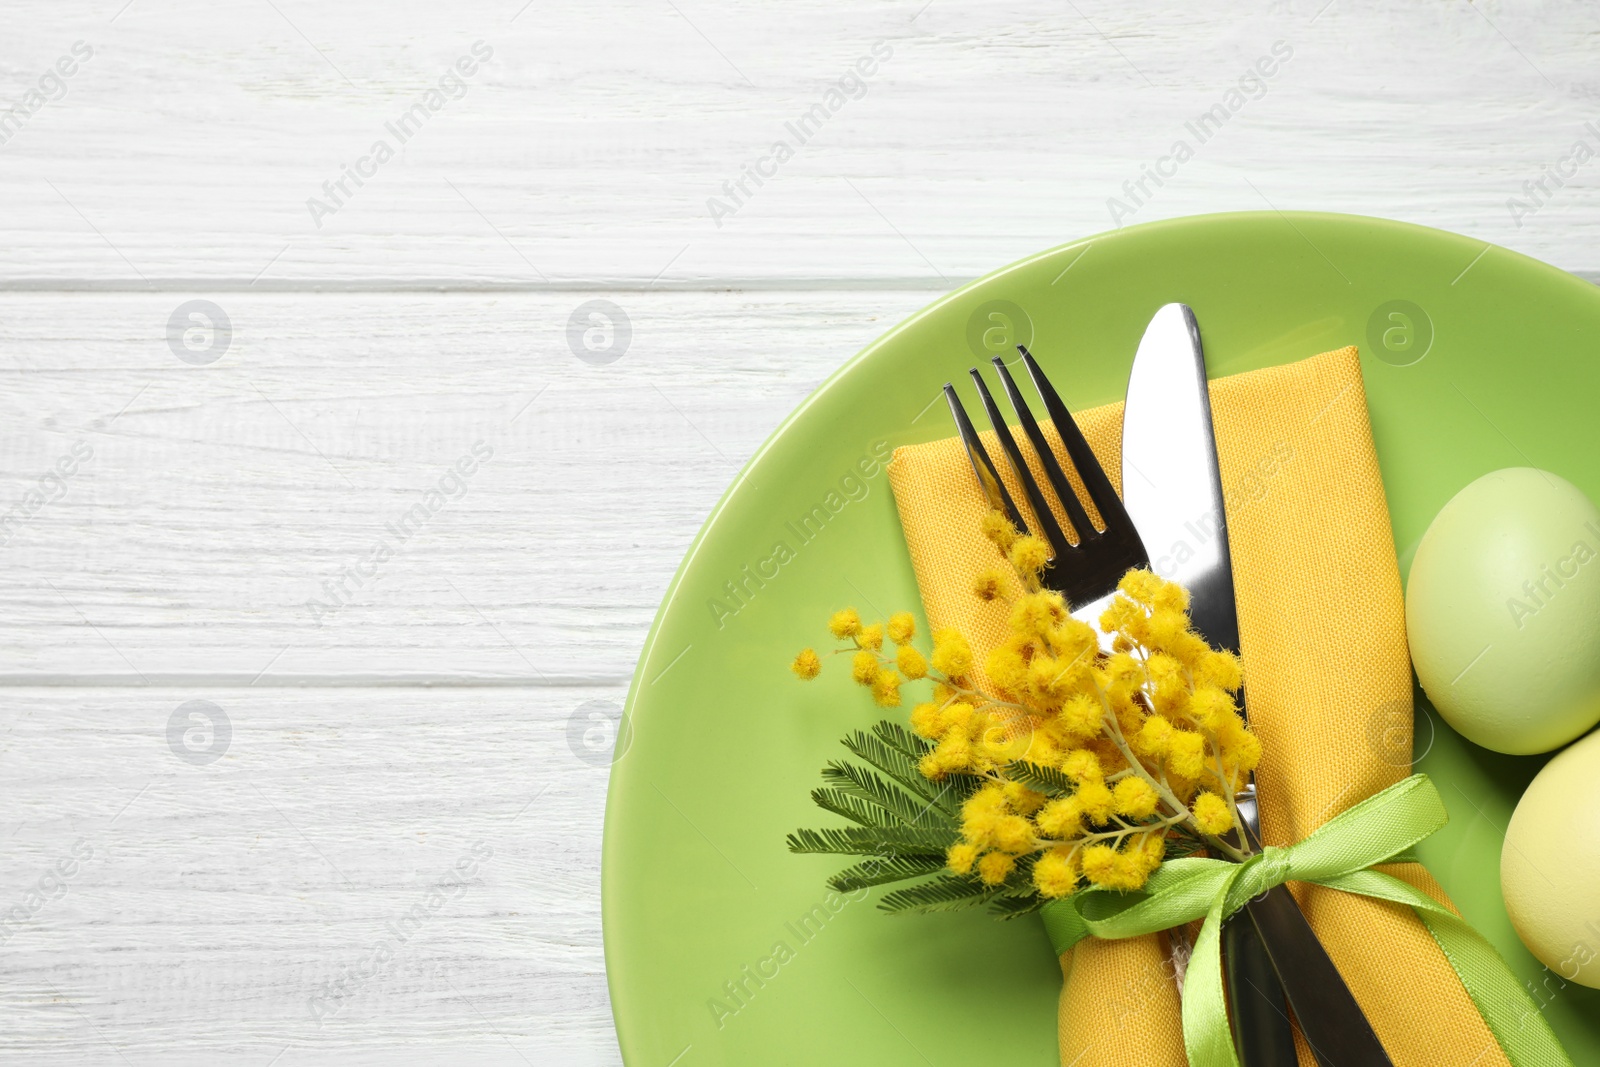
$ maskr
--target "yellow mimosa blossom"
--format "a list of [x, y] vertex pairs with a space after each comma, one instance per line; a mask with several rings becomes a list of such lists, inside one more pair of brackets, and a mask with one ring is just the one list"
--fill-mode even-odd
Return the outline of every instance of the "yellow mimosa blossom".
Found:
[[1008, 552], [1016, 540], [1018, 535], [1010, 521], [1001, 511], [991, 511], [984, 516], [981, 524], [983, 532], [987, 538], [996, 544], [1003, 553]]
[[1114, 808], [1114, 800], [1112, 790], [1099, 780], [1091, 780], [1081, 784], [1074, 795], [1082, 811], [1095, 823], [1103, 824], [1109, 821]]
[[918, 769], [926, 778], [939, 781], [952, 773], [964, 772], [971, 768], [973, 755], [971, 741], [964, 732], [948, 732], [939, 742], [935, 749], [919, 760]]
[[1085, 848], [1081, 855], [1081, 866], [1084, 877], [1094, 884], [1106, 885], [1114, 879], [1117, 854], [1113, 848], [1103, 843], [1096, 843]]
[[1148, 602], [1149, 606], [1158, 611], [1169, 611], [1185, 614], [1189, 610], [1190, 599], [1188, 591], [1176, 583], [1158, 580]]
[[932, 665], [943, 674], [952, 679], [962, 677], [970, 671], [973, 661], [972, 651], [964, 635], [954, 628], [942, 628], [933, 634], [934, 645]]
[[1168, 761], [1173, 770], [1183, 777], [1191, 779], [1199, 778], [1206, 771], [1206, 749], [1205, 738], [1200, 734], [1183, 730], [1174, 730], [1170, 738]]
[[1042, 807], [1049, 798], [1045, 795], [1035, 791], [1018, 782], [1008, 782], [1005, 787], [1005, 796], [1011, 808], [1023, 815], [1032, 815]]
[[1214, 734], [1227, 728], [1227, 724], [1237, 709], [1231, 696], [1222, 689], [1212, 686], [1196, 687], [1188, 704], [1188, 715], [1201, 728]]
[[1002, 884], [1015, 866], [1015, 859], [1010, 855], [1000, 852], [991, 852], [984, 855], [977, 863], [978, 873], [983, 883], [992, 886]]
[[916, 627], [914, 616], [909, 612], [900, 612], [892, 615], [888, 620], [887, 631], [889, 637], [896, 645], [906, 645], [915, 637]]
[[1131, 739], [1134, 750], [1142, 755], [1158, 760], [1166, 756], [1170, 750], [1174, 728], [1169, 721], [1157, 714], [1146, 719], [1137, 734]]
[[1234, 762], [1240, 771], [1251, 772], [1259, 765], [1262, 753], [1261, 742], [1257, 736], [1239, 727], [1237, 741], [1225, 748], [1224, 756]]
[[809, 680], [817, 677], [821, 669], [821, 659], [813, 649], [805, 648], [797, 655], [791, 665], [791, 669], [800, 679]]
[[1062, 624], [1069, 617], [1066, 605], [1060, 594], [1049, 590], [1019, 596], [1014, 602], [1010, 625], [1013, 631], [1033, 637], [1043, 637]]
[[856, 637], [857, 643], [861, 648], [875, 650], [881, 649], [884, 636], [884, 626], [875, 623], [861, 628]]
[[896, 653], [896, 663], [901, 672], [906, 678], [914, 680], [921, 679], [926, 675], [928, 667], [927, 661], [920, 651], [911, 645], [907, 644], [899, 647]]
[[1113, 790], [1114, 810], [1118, 814], [1129, 818], [1143, 820], [1154, 814], [1161, 799], [1154, 786], [1142, 778], [1135, 776], [1120, 780]]
[[1051, 555], [1048, 543], [1035, 535], [1025, 535], [1017, 538], [1009, 551], [1010, 562], [1029, 584], [1036, 583], [1040, 573], [1050, 561]]
[[1006, 816], [998, 820], [993, 832], [993, 839], [998, 849], [1014, 855], [1032, 851], [1035, 839], [1033, 831], [1033, 824], [1027, 819], [1020, 816]]
[[1082, 811], [1076, 797], [1064, 797], [1050, 801], [1036, 817], [1036, 823], [1045, 836], [1057, 839], [1076, 838], [1082, 831]]
[[949, 868], [959, 874], [965, 874], [971, 871], [979, 853], [977, 846], [964, 841], [952, 846], [947, 852], [946, 861]]
[[941, 730], [945, 732], [958, 731], [970, 736], [974, 728], [977, 713], [973, 705], [964, 701], [956, 701], [943, 708], [939, 715]]
[[1025, 685], [1029, 667], [1028, 662], [1019, 650], [1008, 646], [1002, 646], [989, 654], [985, 663], [986, 671], [995, 684], [1005, 691], [1014, 692], [1019, 691]]
[[1192, 808], [1196, 823], [1204, 833], [1219, 837], [1233, 828], [1233, 817], [1227, 802], [1219, 795], [1210, 791], [1201, 792], [1195, 799]]
[[1088, 694], [1079, 693], [1064, 703], [1058, 715], [1059, 720], [1070, 737], [1087, 737], [1098, 733], [1102, 728], [1105, 709], [1101, 702]]
[[1077, 888], [1078, 872], [1073, 862], [1071, 848], [1056, 846], [1045, 853], [1036, 861], [1033, 871], [1034, 885], [1046, 899], [1057, 899], [1068, 896]]
[[1002, 595], [1006, 591], [1007, 585], [1004, 572], [997, 568], [991, 568], [981, 572], [974, 578], [973, 591], [978, 598], [985, 601], [991, 601]]
[[1242, 669], [1237, 657], [1228, 652], [1211, 650], [1194, 669], [1197, 682], [1230, 691], [1237, 690], [1242, 683]]
[[837, 638], [842, 639], [853, 636], [859, 631], [861, 624], [860, 616], [854, 608], [846, 608], [833, 614], [829, 622], [829, 630]]
[[1170, 610], [1156, 610], [1150, 616], [1147, 625], [1147, 631], [1150, 643], [1159, 647], [1170, 649], [1179, 643], [1180, 636], [1188, 630], [1189, 620], [1182, 612]]
[[[1163, 860], [1165, 853], [1167, 839], [1164, 834], [1156, 833], [1150, 833], [1144, 837], [1142, 847], [1144, 863], [1149, 871], [1153, 871]], [[1185, 594], [1185, 606], [1187, 603], [1187, 599]]]
[[879, 668], [879, 660], [871, 651], [861, 650], [856, 653], [852, 659], [852, 678], [858, 684], [870, 686], [876, 678]]
[[1104, 772], [1099, 759], [1095, 752], [1087, 749], [1075, 749], [1066, 756], [1061, 768], [1068, 777], [1080, 783], [1099, 781], [1103, 778]]
[[872, 692], [875, 703], [883, 707], [892, 707], [901, 705], [900, 687], [902, 679], [896, 671], [885, 669], [877, 672], [872, 682]]

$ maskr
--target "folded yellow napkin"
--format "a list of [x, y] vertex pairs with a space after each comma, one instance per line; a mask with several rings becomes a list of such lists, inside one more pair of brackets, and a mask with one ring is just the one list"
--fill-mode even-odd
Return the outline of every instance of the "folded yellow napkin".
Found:
[[[1411, 682], [1401, 586], [1386, 503], [1372, 440], [1357, 351], [1352, 346], [1291, 364], [1214, 380], [1210, 388], [1234, 569], [1248, 712], [1265, 752], [1257, 773], [1263, 841], [1276, 846], [1296, 842], [1335, 815], [1410, 774]], [[1506, 1058], [1435, 941], [1410, 907], [1290, 882], [1292, 891], [1398, 1067], [1506, 1066]], [[1164, 938], [1153, 935], [1120, 941], [1087, 940], [1063, 954], [1059, 1031], [1062, 1063], [1079, 1067], [1176, 1067], [1186, 1064], [1177, 984]], [[888, 469], [929, 624], [959, 627], [971, 638], [979, 664], [1005, 636], [1005, 608], [970, 593], [972, 575], [994, 552], [978, 528], [986, 506], [958, 438], [898, 449]], [[1121, 403], [1077, 413], [1081, 430], [1120, 492]], [[1379, 867], [1449, 904], [1435, 880], [1417, 863]], [[1301, 1064], [1315, 1067], [1309, 1050], [1297, 1033]], [[1182, 546], [1147, 545], [1154, 560]], [[992, 456], [1002, 456], [991, 433], [984, 435]], [[1013, 499], [1024, 499], [1008, 474]]]

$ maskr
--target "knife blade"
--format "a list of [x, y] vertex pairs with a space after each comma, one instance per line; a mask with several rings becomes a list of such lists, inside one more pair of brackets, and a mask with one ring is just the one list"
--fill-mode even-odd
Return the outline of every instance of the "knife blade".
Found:
[[[1129, 378], [1122, 433], [1123, 501], [1151, 557], [1152, 570], [1190, 590], [1193, 626], [1214, 646], [1238, 653], [1239, 639], [1224, 493], [1217, 459], [1203, 349], [1197, 320], [1189, 307], [1174, 302], [1157, 310], [1140, 342]], [[1380, 1067], [1391, 1063], [1362, 1011], [1285, 887], [1280, 886], [1253, 900], [1223, 928], [1223, 941], [1235, 1040], [1247, 1067], [1291, 1067], [1297, 1062], [1285, 1000], [1292, 1006], [1304, 1036], [1322, 1067]], [[1254, 777], [1238, 798], [1243, 834], [1252, 848], [1260, 848]]]

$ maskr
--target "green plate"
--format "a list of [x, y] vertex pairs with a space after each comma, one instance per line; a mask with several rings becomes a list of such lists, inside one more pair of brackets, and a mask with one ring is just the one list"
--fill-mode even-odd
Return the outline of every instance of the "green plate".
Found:
[[[786, 831], [836, 822], [807, 798], [844, 732], [877, 718], [841, 669], [801, 687], [786, 668], [798, 648], [825, 643], [825, 615], [846, 603], [880, 615], [920, 604], [881, 460], [890, 448], [954, 433], [938, 389], [989, 353], [1026, 341], [1075, 409], [1121, 398], [1136, 345], [1154, 309], [1172, 300], [1191, 304], [1202, 324], [1212, 376], [1232, 374], [1358, 343], [1402, 568], [1435, 512], [1464, 484], [1491, 469], [1526, 464], [1557, 471], [1600, 500], [1600, 454], [1592, 427], [1600, 385], [1600, 290], [1562, 271], [1477, 240], [1394, 222], [1323, 214], [1249, 213], [1200, 217], [1133, 227], [1042, 253], [945, 297], [878, 340], [824, 384], [772, 437], [728, 490], [683, 563], [651, 632], [628, 698], [632, 741], [613, 767], [606, 817], [602, 903], [609, 984], [622, 1053], [630, 1067], [775, 1064], [966, 1064], [989, 1061], [1055, 1067], [1059, 970], [1037, 921], [998, 923], [982, 913], [906, 918], [879, 914], [872, 899], [837, 898], [822, 883], [842, 862], [786, 852]], [[1529, 983], [1577, 1063], [1600, 1063], [1600, 992], [1563, 984], [1520, 946], [1503, 909], [1498, 877], [1501, 836], [1519, 794], [1544, 761], [1495, 755], [1467, 743], [1419, 703], [1416, 748], [1450, 808], [1451, 824], [1421, 847], [1426, 862], [1464, 912]]]

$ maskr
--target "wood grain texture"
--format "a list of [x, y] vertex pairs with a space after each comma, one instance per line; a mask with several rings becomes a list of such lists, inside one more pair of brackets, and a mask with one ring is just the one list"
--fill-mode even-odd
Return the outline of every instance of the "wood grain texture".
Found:
[[[939, 292], [1045, 247], [1125, 224], [1218, 210], [1319, 209], [1380, 215], [1457, 230], [1590, 274], [1600, 270], [1599, 162], [1577, 160], [1576, 141], [1600, 154], [1594, 12], [1571, 4], [1307, 0], [1217, 6], [957, 0], [771, 6], [711, 0], [560, 6], [503, 2], [352, 4], [18, 0], [0, 40], [0, 730], [0, 1062], [36, 1064], [617, 1064], [598, 929], [599, 854], [607, 767], [588, 742], [622, 696], [652, 616], [685, 547], [738, 468], [803, 397], [853, 353]], [[196, 298], [220, 305], [233, 329], [222, 357], [203, 367], [177, 357], [169, 319]], [[595, 366], [569, 342], [569, 319], [591, 299], [620, 305], [633, 333], [621, 359]], [[221, 759], [196, 765], [168, 731], [193, 699], [220, 707], [232, 729]], [[378, 966], [378, 946], [420, 901], [428, 918]], [[357, 184], [343, 176], [382, 140], [395, 152]], [[1202, 139], [1189, 125], [1220, 104], [1228, 120]], [[1239, 83], [1281, 41], [1271, 76]], [[403, 539], [387, 531], [440, 492]], [[440, 83], [481, 42], [471, 75]]]
[[[525, 6], [519, 1], [318, 6], [299, 0], [232, 6], [137, 0], [112, 21], [123, 0], [83, 8], [28, 0], [13, 7], [0, 53], [8, 89], [19, 95], [79, 39], [94, 49], [58, 101], [42, 107], [0, 150], [1, 282], [15, 286], [128, 285], [196, 278], [263, 284], [595, 284], [945, 280], [967, 279], [1054, 243], [1113, 228], [1108, 202], [1184, 137], [1196, 152], [1123, 223], [1220, 210], [1310, 208], [1389, 216], [1469, 233], [1577, 270], [1596, 270], [1600, 228], [1592, 161], [1518, 225], [1505, 204], [1583, 137], [1600, 99], [1592, 58], [1593, 11], [1561, 3], [1384, 3], [1330, 0], [1220, 5], [1047, 5], [1023, 0], [760, 6], [724, 0]], [[1280, 40], [1293, 56], [1203, 145], [1184, 127], [1228, 92]], [[481, 40], [494, 55], [403, 144], [386, 130]], [[385, 137], [396, 153], [331, 216], [314, 221], [306, 202]], [[799, 142], [789, 129], [881, 42], [891, 54]], [[737, 204], [723, 191], [783, 139], [795, 150]], [[715, 196], [738, 210], [715, 221], [706, 203]]]
[[[382, 677], [557, 684], [593, 679], [625, 683], [666, 583], [704, 517], [762, 438], [847, 356], [930, 298], [927, 292], [711, 294], [216, 294], [234, 327], [229, 352], [208, 367], [176, 360], [164, 337], [169, 314], [188, 294], [0, 294], [0, 440], [6, 457], [0, 511], [19, 508], [60, 458], [81, 441], [94, 452], [32, 517], [17, 511], [0, 578], [0, 639], [13, 651], [0, 683], [50, 680], [126, 683], [175, 674], [236, 679], [366, 681]], [[568, 348], [567, 320], [581, 301], [612, 298], [633, 323], [629, 348], [615, 363], [593, 367]], [[475, 447], [491, 453], [457, 492], [452, 471]], [[422, 523], [411, 510], [447, 481], [439, 508]], [[376, 562], [372, 546], [390, 546], [394, 557]]]
[[[394, 1063], [615, 1063], [600, 946], [597, 844], [601, 830], [606, 768], [585, 763], [568, 744], [568, 719], [590, 700], [622, 701], [624, 686], [518, 691], [163, 689], [11, 689], [0, 712], [0, 767], [6, 793], [0, 933], [0, 1062], [37, 1064]], [[206, 766], [190, 765], [170, 751], [165, 730], [173, 709], [195, 697], [212, 701], [232, 722], [225, 756]]]

